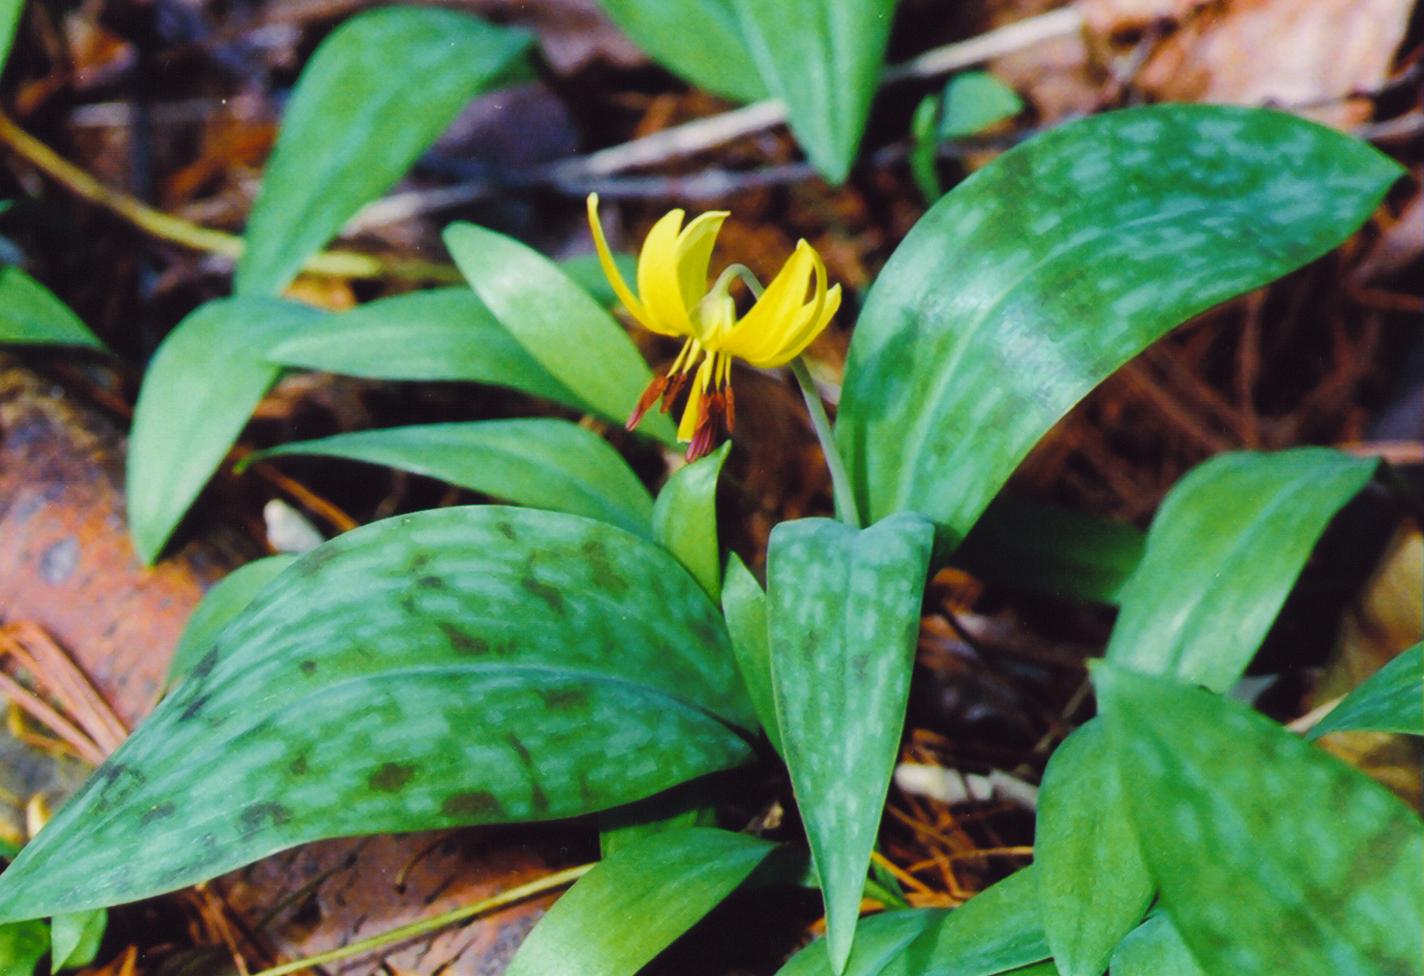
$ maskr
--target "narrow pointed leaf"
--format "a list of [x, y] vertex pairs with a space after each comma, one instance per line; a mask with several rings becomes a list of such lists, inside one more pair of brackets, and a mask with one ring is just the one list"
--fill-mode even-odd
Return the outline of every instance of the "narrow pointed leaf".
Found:
[[405, 380], [466, 381], [511, 388], [586, 412], [589, 407], [535, 361], [468, 288], [460, 287], [411, 293], [375, 301], [329, 318], [271, 348], [268, 359], [284, 365], [378, 379]]
[[1371, 478], [1378, 462], [1321, 448], [1304, 448], [1272, 454], [1236, 453], [1218, 456], [1194, 469], [1172, 489], [1152, 523], [1143, 560], [1121, 591], [1121, 608], [1105, 655], [1111, 662], [1139, 671], [1173, 677], [1223, 692], [1241, 676], [1269, 629], [1314, 546], [1332, 518]]
[[652, 835], [609, 856], [565, 893], [535, 926], [506, 971], [504, 976], [543, 976], [564, 972], [590, 976], [634, 976], [652, 959], [735, 890], [776, 849], [774, 844], [754, 837], [710, 828], [691, 828]]
[[[454, 223], [444, 231], [444, 241], [460, 271], [495, 317], [549, 374], [606, 419], [624, 423], [653, 376], [629, 336], [611, 314], [544, 256], [507, 236], [467, 223]], [[668, 443], [674, 442], [672, 422], [661, 413], [651, 411], [639, 428]]]
[[[910, 909], [886, 912], [861, 919], [857, 925], [855, 943], [842, 976], [879, 976], [916, 938], [944, 921], [950, 913], [939, 909]], [[797, 953], [777, 972], [776, 976], [832, 976], [824, 940], [817, 940]]]
[[564, 512], [602, 520], [647, 537], [654, 504], [649, 493], [616, 450], [596, 434], [567, 421], [543, 418], [443, 423], [357, 432], [278, 446], [259, 456], [318, 455], [384, 465], [441, 480], [518, 504]]
[[295, 562], [297, 557], [293, 555], [276, 555], [255, 560], [237, 568], [213, 586], [194, 609], [175, 648], [166, 683], [171, 688], [198, 663], [209, 650], [224, 627], [247, 607], [262, 589]]
[[712, 781], [701, 780], [683, 784], [639, 801], [598, 813], [600, 855], [606, 859], [620, 849], [633, 845], [654, 834], [697, 827], [715, 827], [717, 819], [715, 806], [716, 794]]
[[289, 284], [307, 257], [323, 246], [359, 208], [389, 190], [474, 96], [498, 83], [522, 56], [531, 39], [526, 32], [491, 25], [458, 11], [430, 7], [392, 6], [359, 14], [339, 26], [319, 46], [303, 70], [288, 106], [245, 235], [246, 248], [238, 266], [234, 288], [240, 295], [278, 294]]
[[612, 20], [644, 51], [660, 64], [699, 87], [737, 101], [753, 101], [766, 97], [766, 87], [746, 46], [731, 0], [667, 0], [651, 3], [646, 0], [599, 0], [600, 5]]
[[1312, 740], [1330, 732], [1348, 730], [1368, 730], [1392, 732], [1424, 736], [1424, 644], [1417, 644], [1392, 660], [1354, 690], [1309, 731], [1307, 738]]
[[56, 973], [63, 969], [76, 969], [89, 965], [96, 957], [108, 923], [108, 913], [103, 908], [84, 912], [56, 915], [51, 921], [51, 971]]
[[[0, 344], [78, 346], [102, 350], [106, 347], [84, 324], [75, 313], [47, 288], [18, 268], [0, 265]], [[3, 41], [3, 11], [0, 11], [0, 41]]]
[[1158, 912], [1125, 938], [1114, 953], [1111, 962], [1111, 976], [1209, 976], [1199, 966], [1166, 914]]
[[994, 499], [954, 555], [952, 562], [985, 580], [1065, 599], [1117, 604], [1122, 587], [1140, 562], [1145, 546], [1145, 535], [1131, 525], [1079, 512], [1041, 501], [1005, 493]]
[[652, 520], [654, 538], [677, 557], [715, 602], [720, 600], [722, 569], [717, 523], [716, 494], [720, 473], [732, 443], [727, 442], [711, 454], [679, 469], [669, 478], [660, 491], [653, 507]]
[[1364, 142], [1290, 115], [1265, 110], [1174, 104], [1113, 112], [1061, 126], [999, 157], [949, 193], [924, 216], [897, 249], [868, 296], [849, 351], [837, 435], [867, 518], [913, 509], [935, 520], [945, 550], [958, 543], [1030, 448], [1082, 397], [1128, 359], [1180, 322], [1325, 254], [1365, 221], [1402, 170]]
[[323, 314], [307, 306], [261, 298], [241, 298], [208, 302], [184, 318], [159, 347], [145, 375], [134, 415], [127, 465], [126, 499], [131, 536], [138, 554], [147, 564], [155, 560], [177, 525], [247, 423], [253, 411], [280, 371], [266, 359], [267, 350], [281, 339], [307, 327]]
[[894, 0], [731, 0], [740, 18], [742, 33], [769, 91], [786, 104], [790, 126], [810, 161], [831, 183], [843, 183], [855, 158], [879, 81], [895, 6]]
[[[1047, 958], [1048, 950], [1039, 920], [1033, 869], [1024, 869], [993, 885], [954, 910], [913, 910], [889, 913], [860, 920], [855, 947], [844, 976], [990, 976], [1014, 971]], [[776, 976], [832, 976], [824, 940], [808, 946], [788, 963]]]
[[860, 901], [903, 726], [923, 592], [933, 540], [932, 526], [919, 516], [904, 514], [859, 531], [829, 518], [783, 522], [772, 531], [768, 554], [767, 620], [775, 703], [784, 753], [826, 904], [829, 954], [833, 970], [842, 972], [850, 952]]
[[1139, 843], [1167, 915], [1204, 971], [1252, 976], [1318, 976], [1403, 974], [1424, 971], [1424, 892], [1418, 868], [1424, 861], [1424, 822], [1392, 793], [1246, 706], [1203, 690], [1105, 664], [1095, 669], [1095, 682]]
[[1139, 924], [1152, 898], [1153, 886], [1138, 847], [1102, 722], [1095, 719], [1075, 731], [1054, 751], [1041, 784], [1034, 848], [1043, 929], [1054, 958], [1064, 976], [1101, 976], [1120, 941]]
[[24, 9], [24, 0], [0, 0], [0, 71], [2, 71], [8, 59], [18, 27], [20, 17]]
[[537, 510], [479, 506], [421, 512], [358, 528], [310, 552], [266, 588], [155, 712], [0, 876], [0, 921], [125, 902], [182, 887], [293, 845], [325, 837], [567, 817], [620, 805], [751, 758], [743, 733], [755, 721], [734, 668], [720, 616], [695, 581], [660, 547], [601, 522]]
[[766, 596], [760, 585], [739, 557], [734, 552], [729, 558], [721, 594], [722, 606], [736, 662], [759, 722], [773, 748], [779, 755], [783, 752], [773, 690], [767, 624]]

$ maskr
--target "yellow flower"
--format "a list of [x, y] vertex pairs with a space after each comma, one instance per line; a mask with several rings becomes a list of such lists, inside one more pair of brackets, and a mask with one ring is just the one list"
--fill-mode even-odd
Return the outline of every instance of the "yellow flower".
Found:
[[739, 318], [730, 290], [735, 279], [747, 272], [738, 266], [729, 267], [708, 287], [708, 268], [716, 237], [728, 213], [722, 210], [702, 214], [683, 227], [684, 211], [677, 208], [664, 216], [649, 230], [638, 259], [636, 297], [615, 265], [597, 215], [598, 195], [589, 195], [586, 209], [603, 270], [620, 301], [642, 326], [659, 334], [687, 339], [667, 373], [652, 380], [627, 423], [631, 430], [659, 398], [666, 413], [685, 386], [689, 391], [678, 428], [678, 439], [689, 444], [689, 461], [709, 452], [720, 428], [730, 432], [735, 419], [730, 378], [734, 357], [762, 369], [781, 366], [798, 356], [827, 325], [841, 304], [841, 286], [827, 287], [826, 267], [814, 249], [804, 240], [747, 313]]

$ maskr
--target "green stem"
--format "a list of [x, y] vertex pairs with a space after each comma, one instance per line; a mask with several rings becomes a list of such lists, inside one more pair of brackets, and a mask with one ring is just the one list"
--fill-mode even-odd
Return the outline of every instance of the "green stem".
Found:
[[829, 420], [819, 393], [810, 374], [803, 357], [796, 357], [789, 365], [800, 386], [817, 436], [822, 448], [831, 477], [834, 499], [839, 517], [854, 528], [862, 527], [860, 515], [848, 475], [836, 445]]
[[440, 915], [413, 923], [322, 953], [263, 970], [252, 976], [281, 976], [359, 955], [416, 937], [472, 917], [571, 883], [593, 868], [595, 864], [591, 863], [567, 869]]

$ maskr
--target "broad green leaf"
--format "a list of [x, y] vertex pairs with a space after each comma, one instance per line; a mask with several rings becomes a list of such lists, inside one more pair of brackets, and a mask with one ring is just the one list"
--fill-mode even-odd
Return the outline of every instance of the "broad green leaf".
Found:
[[1402, 170], [1364, 142], [1285, 113], [1222, 106], [1172, 105], [1108, 113], [1059, 127], [1002, 155], [950, 192], [921, 219], [894, 254], [869, 294], [849, 351], [837, 432], [864, 515], [873, 520], [903, 510], [919, 511], [937, 523], [943, 552], [959, 542], [1029, 449], [1081, 398], [1129, 358], [1182, 321], [1323, 255], [1364, 221]]
[[[937, 909], [911, 909], [886, 912], [860, 919], [856, 929], [855, 941], [844, 972], [844, 976], [877, 976], [919, 936], [945, 920], [950, 912]], [[832, 976], [824, 940], [817, 940], [797, 953], [778, 971], [777, 976]]]
[[[558, 261], [558, 266], [563, 273], [604, 307], [612, 307], [618, 304], [619, 300], [604, 272], [599, 257], [596, 253], [589, 253]], [[613, 252], [613, 260], [626, 280], [636, 280], [636, 256], [623, 252]]]
[[710, 828], [690, 828], [655, 834], [610, 855], [566, 892], [534, 927], [506, 971], [504, 976], [545, 976], [556, 973], [577, 973], [581, 976], [632, 976], [736, 889], [776, 848], [772, 843], [749, 836]]
[[666, 68], [697, 86], [736, 101], [750, 102], [766, 97], [766, 88], [748, 51], [731, 0], [599, 0], [599, 4], [613, 21], [644, 51]]
[[[603, 417], [622, 423], [628, 418], [652, 375], [634, 344], [612, 315], [543, 255], [508, 237], [465, 222], [447, 226], [443, 238], [458, 268], [487, 307], [520, 344], [551, 375]], [[640, 427], [667, 444], [675, 441], [671, 420], [660, 412], [650, 412]]]
[[30, 976], [49, 947], [49, 926], [41, 921], [20, 921], [0, 925], [0, 974], [7, 976]]
[[1041, 783], [1034, 847], [1035, 873], [1038, 880], [1043, 929], [1054, 959], [1064, 976], [1101, 976], [1121, 939], [1141, 921], [1153, 896], [1153, 887], [1137, 843], [1102, 723], [1096, 718], [1075, 731], [1053, 753]]
[[295, 555], [275, 555], [252, 561], [236, 569], [211, 587], [192, 612], [174, 651], [166, 683], [171, 688], [199, 663], [224, 627], [244, 610], [265, 586], [296, 561]]
[[0, 921], [130, 901], [192, 884], [293, 845], [327, 837], [569, 817], [621, 805], [751, 758], [743, 733], [755, 721], [736, 673], [719, 614], [696, 583], [662, 548], [607, 524], [564, 514], [492, 505], [425, 511], [356, 528], [302, 557], [224, 629], [215, 646], [0, 877]]
[[381, 195], [397, 181], [475, 95], [498, 84], [522, 56], [531, 39], [526, 32], [491, 25], [458, 11], [430, 7], [392, 6], [361, 13], [344, 22], [320, 44], [304, 68], [284, 114], [282, 126], [246, 230], [246, 248], [237, 268], [235, 289], [238, 294], [278, 294], [292, 281], [305, 259], [325, 244], [360, 207]]
[[1424, 970], [1424, 890], [1418, 867], [1424, 863], [1424, 822], [1392, 793], [1244, 705], [1200, 689], [1106, 664], [1095, 668], [1094, 678], [1139, 843], [1167, 915], [1204, 971], [1245, 976], [1325, 976], [1417, 973]]
[[108, 923], [108, 912], [102, 909], [76, 913], [56, 915], [51, 921], [51, 971], [56, 973], [63, 969], [75, 969], [89, 965], [96, 957]]
[[131, 536], [136, 550], [145, 563], [153, 563], [183, 516], [249, 420], [251, 414], [280, 372], [266, 357], [267, 350], [283, 338], [307, 328], [323, 314], [311, 307], [264, 298], [239, 298], [207, 302], [183, 319], [160, 345], [146, 373], [135, 409], [127, 465], [126, 499]]
[[671, 475], [658, 494], [652, 513], [653, 537], [678, 558], [714, 601], [720, 601], [722, 569], [717, 523], [716, 494], [719, 475], [731, 446], [730, 440], [709, 455], [683, 467]]
[[778, 754], [782, 754], [782, 744], [773, 691], [767, 623], [766, 596], [761, 586], [739, 557], [733, 552], [729, 558], [721, 593], [722, 606], [735, 659], [759, 722], [769, 741]]
[[896, 3], [890, 0], [730, 0], [740, 19], [742, 34], [769, 92], [786, 104], [790, 127], [813, 165], [834, 185], [844, 181], [856, 156], [883, 65], [886, 46]]
[[0, 0], [0, 71], [2, 71], [7, 62], [19, 24], [19, 20], [24, 8], [24, 0]]
[[1218, 456], [1194, 469], [1171, 490], [1154, 519], [1143, 559], [1120, 593], [1121, 608], [1105, 654], [1111, 662], [1140, 672], [1168, 675], [1221, 692], [1235, 684], [1263, 640], [1318, 539], [1336, 513], [1368, 483], [1378, 462], [1321, 448], [1302, 448], [1273, 454], [1235, 453]]
[[940, 140], [950, 140], [973, 135], [999, 122], [1019, 114], [1024, 109], [1024, 103], [1014, 90], [989, 73], [978, 71], [958, 74], [949, 80], [943, 92], [943, 107], [937, 131]]
[[440, 480], [515, 503], [600, 519], [639, 535], [649, 536], [653, 502], [649, 493], [615, 449], [597, 435], [568, 421], [545, 418], [440, 423], [356, 432], [283, 445], [261, 452], [261, 458], [295, 455], [317, 455], [384, 465]]
[[1196, 962], [1167, 915], [1159, 912], [1153, 915], [1124, 939], [1113, 954], [1111, 962], [1111, 976], [1208, 976]]
[[468, 288], [461, 287], [417, 292], [374, 301], [351, 311], [329, 316], [302, 333], [277, 344], [269, 352], [269, 359], [283, 365], [377, 379], [402, 380], [469, 381], [512, 388], [586, 412], [589, 407], [535, 361]]
[[860, 531], [830, 519], [809, 519], [780, 523], [771, 533], [768, 552], [767, 616], [774, 698], [783, 751], [825, 899], [830, 961], [836, 973], [844, 970], [851, 948], [861, 897], [903, 726], [923, 593], [933, 541], [933, 527], [921, 517], [905, 513]]
[[[0, 344], [79, 346], [102, 350], [106, 347], [84, 324], [72, 310], [43, 285], [15, 266], [0, 266]], [[4, 23], [0, 21], [0, 42], [3, 42]]]
[[598, 816], [600, 853], [604, 859], [620, 849], [632, 845], [653, 834], [696, 827], [716, 827], [716, 822], [715, 797], [712, 785], [706, 779], [683, 784], [636, 802], [601, 812]]
[[1330, 732], [1349, 730], [1376, 730], [1424, 736], [1424, 644], [1417, 644], [1392, 660], [1354, 690], [1307, 733], [1307, 739], [1312, 740]]
[[[1045, 959], [1049, 953], [1040, 923], [1037, 901], [1037, 882], [1031, 868], [1023, 869], [982, 892], [952, 911], [926, 910], [890, 913], [861, 921], [846, 976], [989, 976], [1012, 972]], [[823, 940], [805, 948], [777, 976], [828, 976], [832, 973]], [[871, 939], [861, 967], [854, 963], [861, 952], [862, 932]], [[909, 919], [895, 922], [876, 922], [876, 918], [893, 918], [903, 915], [918, 915], [918, 923]], [[919, 933], [909, 932], [920, 925]]]
[[1030, 590], [1063, 599], [1117, 604], [1122, 587], [1140, 562], [1145, 546], [1145, 535], [1130, 525], [1008, 493], [999, 496], [991, 503], [953, 556], [952, 562], [984, 580]]

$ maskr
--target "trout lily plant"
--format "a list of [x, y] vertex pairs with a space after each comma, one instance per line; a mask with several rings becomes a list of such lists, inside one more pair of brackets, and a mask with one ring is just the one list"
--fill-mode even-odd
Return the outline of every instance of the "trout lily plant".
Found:
[[[278, 446], [265, 457], [310, 454], [405, 467], [509, 502], [408, 513], [347, 532], [302, 556], [254, 563], [213, 591], [182, 640], [167, 697], [0, 876], [0, 922], [63, 918], [193, 885], [291, 846], [333, 836], [597, 816], [607, 851], [531, 930], [508, 973], [632, 976], [717, 904], [748, 885], [812, 885], [824, 901], [827, 934], [785, 963], [782, 975], [1032, 973], [1404, 974], [1424, 970], [1423, 825], [1408, 805], [1314, 744], [1230, 697], [1326, 524], [1377, 475], [1375, 462], [1323, 448], [1220, 455], [1191, 472], [1170, 493], [1145, 536], [995, 499], [1018, 463], [1069, 409], [1119, 366], [1184, 320], [1323, 256], [1366, 222], [1401, 173], [1396, 163], [1354, 138], [1277, 111], [1182, 105], [1127, 109], [1062, 125], [1004, 154], [935, 202], [896, 249], [850, 319], [818, 253], [802, 241], [765, 289], [742, 267], [709, 273], [723, 212], [664, 215], [646, 236], [634, 273], [621, 270], [589, 197], [587, 214], [610, 291], [512, 239], [474, 224], [452, 224], [444, 241], [467, 282], [327, 314], [279, 297], [307, 258], [409, 165], [471, 95], [509, 77], [529, 38], [445, 8], [378, 9], [352, 19], [320, 45], [294, 93], [250, 223], [232, 297], [200, 306], [167, 337], [147, 372], [136, 413], [127, 490], [136, 551], [153, 562], [258, 401], [283, 370], [314, 369], [389, 379], [476, 381], [539, 397], [566, 416], [392, 428]], [[1098, 715], [1059, 743], [1043, 773], [1032, 862], [953, 910], [912, 907], [876, 858], [877, 837], [905, 722], [922, 602], [932, 573], [968, 559], [970, 529], [1012, 542], [1002, 582], [1119, 608], [1104, 657], [1090, 667]], [[761, 574], [723, 547], [715, 499], [721, 462], [736, 449], [732, 390], [738, 361], [759, 369], [792, 366], [834, 477], [826, 513], [775, 525]], [[1335, 727], [1422, 732], [1419, 648], [1348, 700]], [[749, 50], [817, 164], [835, 177], [851, 140], [821, 125], [771, 38], [753, 23]], [[621, 424], [693, 461], [650, 488], [583, 417]], [[800, 357], [833, 320], [852, 333], [834, 427]], [[779, 833], [721, 819], [729, 783], [800, 811]], [[669, 369], [655, 377], [610, 309], [620, 304], [641, 327], [683, 342]], [[1109, 561], [1084, 535], [1130, 536]]]

